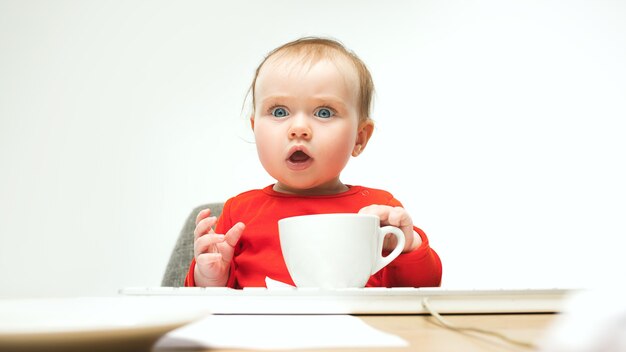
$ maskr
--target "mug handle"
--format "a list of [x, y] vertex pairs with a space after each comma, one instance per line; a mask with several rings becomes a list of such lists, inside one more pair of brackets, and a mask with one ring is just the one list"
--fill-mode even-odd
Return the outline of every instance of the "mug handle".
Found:
[[[404, 247], [405, 243], [405, 237], [403, 232], [398, 228], [394, 226], [385, 226], [379, 229], [379, 249], [377, 253], [377, 257], [372, 270], [371, 276], [387, 265], [393, 260], [400, 255]], [[396, 236], [397, 240], [397, 244], [393, 251], [383, 258], [382, 253], [382, 245], [384, 242], [384, 238], [388, 233], [392, 233]]]

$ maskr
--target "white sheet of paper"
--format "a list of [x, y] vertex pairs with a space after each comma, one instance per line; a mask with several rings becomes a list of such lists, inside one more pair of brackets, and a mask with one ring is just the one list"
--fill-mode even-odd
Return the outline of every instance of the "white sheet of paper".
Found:
[[381, 331], [370, 326], [357, 317], [346, 315], [211, 315], [204, 319], [172, 331], [163, 336], [156, 344], [154, 349], [193, 348], [242, 348], [267, 350], [309, 348], [368, 347], [403, 347], [408, 346], [408, 342], [397, 336]]

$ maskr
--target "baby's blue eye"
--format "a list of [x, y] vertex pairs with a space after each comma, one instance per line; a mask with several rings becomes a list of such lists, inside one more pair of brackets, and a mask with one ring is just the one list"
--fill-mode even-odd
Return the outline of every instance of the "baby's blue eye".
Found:
[[314, 114], [316, 116], [322, 118], [329, 118], [333, 116], [334, 116], [334, 112], [331, 110], [327, 108], [321, 108], [317, 110], [316, 110]]
[[276, 117], [281, 118], [285, 117], [289, 115], [286, 109], [284, 108], [279, 107], [275, 108], [270, 111], [273, 116]]

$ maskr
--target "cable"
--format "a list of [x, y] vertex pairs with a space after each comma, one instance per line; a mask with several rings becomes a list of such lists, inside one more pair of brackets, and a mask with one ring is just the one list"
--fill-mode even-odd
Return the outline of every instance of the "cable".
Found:
[[489, 330], [466, 326], [458, 326], [453, 324], [449, 322], [445, 319], [437, 312], [432, 308], [428, 302], [428, 298], [426, 297], [422, 299], [422, 304], [427, 311], [436, 319], [438, 323], [444, 327], [461, 333], [466, 332], [472, 332], [487, 335], [493, 336], [511, 344], [530, 349], [535, 349], [536, 345], [532, 343], [526, 341], [516, 340], [498, 332]]

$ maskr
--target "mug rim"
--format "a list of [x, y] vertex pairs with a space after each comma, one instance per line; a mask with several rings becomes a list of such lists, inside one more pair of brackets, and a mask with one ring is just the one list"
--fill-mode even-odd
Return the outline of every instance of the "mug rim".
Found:
[[327, 217], [336, 218], [354, 217], [373, 218], [380, 220], [380, 218], [376, 215], [371, 214], [349, 213], [320, 213], [318, 214], [309, 214], [286, 217], [278, 220], [278, 223], [285, 222], [294, 221], [303, 218]]

